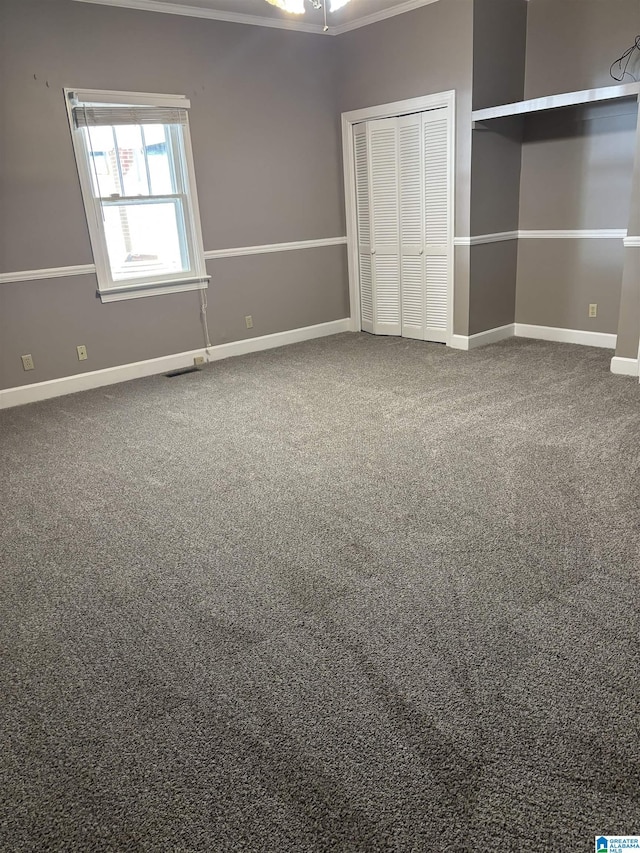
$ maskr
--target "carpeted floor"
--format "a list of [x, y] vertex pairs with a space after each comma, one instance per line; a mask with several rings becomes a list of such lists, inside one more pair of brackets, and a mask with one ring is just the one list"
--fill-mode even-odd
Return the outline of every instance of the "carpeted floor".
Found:
[[592, 851], [595, 834], [640, 834], [640, 388], [636, 381], [609, 374], [609, 351], [515, 339], [466, 354], [418, 342], [348, 334], [214, 364], [195, 374], [140, 380], [0, 413], [2, 591], [0, 614], [3, 651], [0, 847], [1, 851], [146, 851], [150, 853], [370, 851]]

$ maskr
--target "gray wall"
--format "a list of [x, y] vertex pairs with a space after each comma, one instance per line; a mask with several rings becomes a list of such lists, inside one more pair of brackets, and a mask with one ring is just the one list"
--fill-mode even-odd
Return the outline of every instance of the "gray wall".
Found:
[[[521, 119], [497, 120], [473, 131], [471, 200], [471, 229], [473, 235], [518, 231], [521, 154]], [[469, 335], [513, 323], [515, 318], [518, 240], [472, 246], [470, 254], [471, 262], [469, 321]]]
[[620, 311], [616, 356], [635, 359], [639, 358], [640, 336], [640, 248], [626, 248], [625, 253], [625, 260], [620, 302]]
[[477, 110], [522, 100], [524, 96], [525, 60], [527, 29], [527, 0], [475, 0], [474, 5], [473, 109]]
[[[456, 89], [457, 102], [456, 175], [456, 236], [468, 236], [470, 219], [471, 93], [473, 42], [473, 0], [440, 0], [438, 2], [338, 37], [340, 72], [338, 81], [340, 112]], [[469, 304], [468, 275], [468, 247], [456, 247], [454, 331], [465, 336], [468, 332]]]
[[[617, 103], [529, 116], [519, 128], [494, 122], [472, 134], [471, 234], [516, 230], [626, 229], [628, 224], [637, 110], [632, 102]], [[609, 75], [610, 64], [631, 43], [640, 23], [640, 0], [529, 0], [523, 12], [521, 0], [476, 0], [474, 20], [474, 66], [473, 99], [475, 109], [531, 97], [614, 84]], [[512, 322], [617, 333], [624, 255], [621, 240], [521, 240], [516, 250], [511, 242], [472, 247], [470, 255], [470, 333]], [[588, 318], [588, 304], [598, 303], [598, 318]], [[630, 305], [635, 298], [628, 283]], [[522, 46], [526, 21], [526, 51]]]
[[[524, 124], [520, 194], [520, 230], [559, 230], [626, 229], [628, 225], [638, 106], [627, 101], [558, 111], [527, 117]], [[624, 255], [620, 240], [522, 240], [519, 247], [516, 320], [522, 323], [613, 333], [617, 333]], [[528, 4], [525, 98], [615, 84], [609, 76], [610, 63], [628, 47], [640, 25], [640, 1], [634, 0], [531, 0]], [[598, 318], [588, 318], [588, 303], [598, 303]]]
[[[63, 86], [186, 94], [193, 101], [190, 118], [205, 250], [344, 235], [336, 74], [337, 39], [284, 31], [57, 0], [2, 0], [0, 7], [0, 273], [90, 263], [92, 259], [62, 93]], [[203, 343], [197, 294], [167, 295], [104, 305], [96, 299], [94, 276], [0, 285], [0, 387], [9, 387], [200, 347]], [[338, 319], [349, 315], [344, 247], [210, 262], [209, 319], [215, 343]], [[19, 354], [33, 353], [37, 370], [23, 373]], [[88, 347], [89, 361], [78, 363], [74, 347], [81, 342]], [[255, 327], [249, 334], [242, 324], [245, 314], [253, 314]]]
[[520, 180], [521, 166], [522, 120], [518, 117], [490, 121], [485, 125], [478, 125], [473, 134], [471, 201], [471, 231], [473, 235], [479, 235], [518, 230], [520, 211]]
[[469, 335], [513, 323], [515, 318], [517, 261], [518, 255], [518, 240], [472, 246], [470, 250], [471, 277]]
[[[526, 230], [556, 230], [627, 229], [629, 218], [637, 113], [636, 104], [621, 102], [559, 111], [526, 119], [522, 157], [520, 228]], [[617, 334], [624, 254], [621, 240], [570, 240], [522, 240], [519, 253], [516, 320], [520, 322]], [[598, 318], [588, 318], [589, 303], [598, 303]]]
[[[474, 0], [474, 21], [473, 103], [475, 109], [522, 100], [524, 90], [527, 7], [527, 0]], [[496, 121], [476, 127], [472, 136], [471, 208], [471, 234], [478, 235], [518, 230], [522, 127], [521, 118]], [[513, 323], [515, 314], [518, 243], [513, 241], [473, 246], [470, 251], [469, 335]]]
[[[620, 304], [620, 310], [616, 356], [635, 359], [639, 357], [640, 335], [640, 249], [636, 247], [627, 247], [624, 251], [624, 265]], [[632, 197], [628, 231], [629, 236], [640, 237], [640, 132], [636, 139], [635, 158], [632, 182]]]
[[[603, 240], [599, 239], [573, 240], [558, 239], [542, 240], [521, 240], [518, 253], [518, 279], [516, 309], [516, 322], [520, 323], [617, 334], [624, 250], [622, 240]], [[594, 320], [588, 317], [589, 303], [598, 303], [598, 316]]]
[[525, 98], [530, 98], [615, 84], [608, 74], [611, 63], [631, 45], [635, 36], [640, 30], [640, 0], [529, 0], [528, 8]]
[[[205, 248], [212, 249], [344, 235], [339, 112], [454, 89], [457, 95], [456, 186], [456, 236], [525, 229], [626, 228], [634, 145], [633, 112], [619, 104], [528, 120], [521, 157], [521, 123], [507, 122], [471, 135], [470, 108], [511, 101], [526, 97], [608, 84], [609, 63], [630, 44], [638, 26], [639, 0], [474, 0], [444, 0], [336, 38], [331, 38], [57, 0], [1, 0], [0, 13], [0, 272], [90, 263], [92, 259], [62, 96], [63, 86], [185, 93], [192, 101], [191, 121]], [[0, 387], [9, 387], [200, 347], [202, 343], [197, 294], [177, 294], [103, 305], [96, 298], [94, 276], [0, 285]], [[609, 241], [523, 241], [456, 248], [455, 333], [470, 334], [514, 321], [616, 332], [624, 253]], [[210, 261], [209, 320], [214, 344], [336, 319], [349, 314], [344, 247]], [[638, 330], [624, 309], [638, 302], [632, 258], [625, 273], [625, 297], [620, 308], [625, 354], [637, 347]], [[25, 375], [18, 356], [32, 352], [38, 369]], [[79, 364], [74, 351], [77, 343], [87, 344], [90, 360]], [[598, 320], [586, 320], [586, 304], [595, 301], [600, 305]], [[253, 314], [255, 326], [250, 333], [242, 325], [245, 314]]]
[[525, 230], [606, 229], [624, 229], [628, 226], [637, 119], [637, 103], [625, 101], [543, 113], [526, 119], [522, 160], [520, 204], [520, 228]]

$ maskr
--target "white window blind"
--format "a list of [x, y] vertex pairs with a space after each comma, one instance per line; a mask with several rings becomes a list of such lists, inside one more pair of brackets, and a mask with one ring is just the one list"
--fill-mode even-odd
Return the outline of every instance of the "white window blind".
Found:
[[187, 111], [183, 109], [162, 107], [126, 107], [116, 106], [112, 107], [100, 106], [93, 107], [85, 105], [72, 108], [76, 128], [85, 127], [142, 125], [178, 125], [187, 126]]

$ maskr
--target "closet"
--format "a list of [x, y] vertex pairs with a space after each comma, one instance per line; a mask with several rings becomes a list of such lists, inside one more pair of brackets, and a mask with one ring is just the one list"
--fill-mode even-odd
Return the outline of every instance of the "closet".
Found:
[[366, 332], [446, 343], [450, 332], [450, 300], [453, 257], [452, 243], [451, 110], [442, 108], [402, 116], [365, 121], [353, 126], [361, 327]]

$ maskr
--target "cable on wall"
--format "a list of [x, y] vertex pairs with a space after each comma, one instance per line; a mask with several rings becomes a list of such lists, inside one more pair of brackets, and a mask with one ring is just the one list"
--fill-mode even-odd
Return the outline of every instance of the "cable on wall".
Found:
[[211, 356], [209, 351], [212, 346], [210, 339], [207, 317], [207, 311], [208, 303], [205, 289], [201, 288], [200, 290], [201, 304], [201, 319], [205, 341], [205, 348], [207, 356]]
[[633, 55], [636, 50], [640, 53], [640, 34], [635, 39], [634, 44], [630, 47], [617, 59], [613, 62], [610, 68], [610, 75], [616, 82], [623, 82], [626, 77], [630, 77], [634, 82], [638, 82], [638, 79], [635, 75], [628, 71], [628, 67], [631, 61]]

